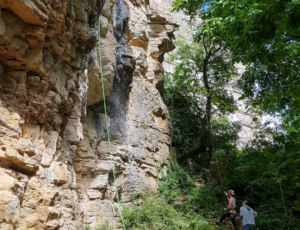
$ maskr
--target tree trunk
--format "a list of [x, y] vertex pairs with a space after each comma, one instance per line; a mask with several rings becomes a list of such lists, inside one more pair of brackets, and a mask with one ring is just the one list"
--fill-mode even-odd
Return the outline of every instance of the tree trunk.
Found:
[[209, 141], [208, 148], [208, 168], [210, 168], [211, 164], [212, 153], [213, 151], [213, 147], [212, 132], [210, 123], [211, 117], [211, 96], [210, 87], [208, 81], [208, 75], [207, 71], [208, 63], [210, 56], [210, 51], [207, 55], [207, 56], [203, 62], [203, 82], [205, 87], [207, 91], [207, 94], [206, 99], [207, 99], [205, 111], [206, 115], [208, 130]]

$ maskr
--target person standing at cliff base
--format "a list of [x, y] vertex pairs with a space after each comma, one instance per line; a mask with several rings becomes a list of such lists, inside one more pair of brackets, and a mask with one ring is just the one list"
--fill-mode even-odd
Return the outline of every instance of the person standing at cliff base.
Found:
[[214, 222], [218, 225], [222, 225], [220, 224], [228, 217], [230, 217], [232, 224], [233, 225], [235, 230], [239, 230], [238, 229], [236, 221], [236, 210], [235, 212], [236, 205], [236, 201], [234, 197], [233, 196], [235, 195], [233, 190], [229, 190], [227, 194], [225, 191], [226, 198], [227, 196], [228, 205], [224, 210], [227, 212], [221, 217], [220, 221], [216, 221]]
[[240, 208], [240, 215], [242, 218], [242, 220], [243, 230], [253, 230], [253, 226], [255, 225], [255, 218], [257, 215], [257, 214], [252, 208], [248, 206], [248, 201], [244, 200], [242, 204], [244, 205]]

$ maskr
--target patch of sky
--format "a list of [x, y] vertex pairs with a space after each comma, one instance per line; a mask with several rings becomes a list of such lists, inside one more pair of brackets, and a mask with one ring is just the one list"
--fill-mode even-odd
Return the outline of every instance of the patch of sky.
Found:
[[212, 1], [207, 1], [203, 3], [200, 8], [201, 11], [208, 11], [210, 4], [212, 4]]

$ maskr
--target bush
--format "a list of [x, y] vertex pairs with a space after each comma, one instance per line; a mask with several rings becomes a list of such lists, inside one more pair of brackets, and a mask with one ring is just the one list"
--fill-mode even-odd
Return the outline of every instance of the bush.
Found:
[[199, 217], [195, 216], [191, 221], [190, 224], [189, 229], [198, 230], [214, 230], [215, 228], [209, 225], [210, 224], [206, 221], [201, 220], [201, 218], [199, 221]]
[[[160, 181], [158, 191], [160, 195], [165, 197], [166, 201], [170, 204], [174, 204], [174, 200], [179, 200], [182, 204], [177, 207], [177, 209], [192, 215], [197, 214], [203, 216], [207, 218], [216, 218], [220, 216], [220, 211], [222, 211], [225, 205], [224, 200], [221, 194], [221, 187], [217, 185], [215, 181], [209, 181], [205, 183], [201, 175], [192, 175], [192, 172], [190, 172], [181, 167], [177, 164], [172, 164], [174, 165], [169, 165], [169, 170], [168, 174], [163, 177]], [[194, 185], [195, 181], [201, 182], [201, 187], [195, 187]]]
[[152, 196], [147, 198], [141, 205], [134, 208], [135, 209], [124, 208], [124, 217], [126, 229], [139, 230], [179, 230], [188, 229], [188, 224], [185, 218], [182, 217], [171, 205], [167, 205], [163, 200]]
[[134, 209], [124, 208], [124, 217], [125, 225], [126, 229], [135, 230], [199, 230], [214, 230], [215, 228], [211, 227], [208, 222], [202, 220], [199, 215], [189, 215], [185, 213], [175, 209], [172, 205], [165, 203], [164, 199], [153, 196], [149, 196], [140, 206], [136, 206]]
[[191, 187], [193, 187], [193, 181], [189, 174], [182, 168], [177, 164], [169, 164], [168, 169], [169, 167], [169, 171], [167, 175], [165, 175], [159, 183], [159, 187], [158, 190], [160, 195], [165, 197], [166, 201], [169, 203], [173, 203], [174, 199], [174, 198], [182, 196], [182, 193], [188, 192]]

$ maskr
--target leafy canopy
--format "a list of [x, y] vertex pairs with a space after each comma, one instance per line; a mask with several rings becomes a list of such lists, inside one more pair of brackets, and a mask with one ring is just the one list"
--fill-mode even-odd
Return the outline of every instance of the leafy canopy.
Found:
[[[300, 159], [299, 148], [300, 150], [300, 140], [299, 136], [300, 124], [300, 10], [300, 2], [297, 0], [216, 0], [207, 1], [203, 0], [174, 0], [174, 10], [182, 10], [194, 17], [200, 17], [203, 21], [204, 25], [198, 28], [196, 39], [205, 35], [211, 36], [224, 42], [224, 46], [229, 50], [233, 60], [244, 64], [247, 68], [240, 81], [240, 86], [243, 90], [244, 94], [241, 99], [247, 98], [251, 104], [267, 113], [278, 113], [282, 118], [283, 122], [282, 124], [283, 132], [272, 134], [273, 142], [266, 144], [262, 150], [267, 157], [272, 161], [280, 160], [279, 173], [276, 177], [279, 181], [288, 179], [294, 189], [298, 189], [300, 185], [300, 177], [299, 173]], [[203, 4], [209, 5], [205, 10], [199, 10]], [[295, 208], [300, 210], [300, 204]]]
[[[233, 0], [175, 0], [173, 5], [175, 10], [183, 10], [187, 13], [193, 16], [198, 16], [204, 21], [204, 25], [198, 29], [198, 37], [205, 35], [213, 36], [214, 38], [223, 40], [226, 47], [230, 51], [235, 62], [241, 62], [249, 67], [241, 80], [241, 85], [244, 90], [246, 96], [250, 97], [254, 105], [258, 105], [266, 111], [280, 111], [286, 116], [293, 118], [298, 117], [300, 104], [300, 80], [299, 76], [300, 52], [300, 2], [296, 0], [241, 0], [237, 1]], [[206, 10], [202, 11], [199, 10], [203, 4], [207, 5]]]
[[[169, 62], [175, 63], [174, 73], [169, 73], [165, 76], [166, 82], [165, 86], [164, 99], [169, 109], [173, 128], [173, 146], [176, 148], [177, 156], [185, 155], [192, 156], [187, 153], [200, 147], [203, 154], [208, 156], [208, 165], [210, 164], [212, 153], [212, 145], [209, 139], [214, 133], [210, 134], [212, 125], [208, 126], [208, 120], [210, 124], [212, 117], [220, 117], [227, 113], [234, 112], [237, 108], [233, 96], [229, 94], [226, 88], [230, 79], [235, 73], [236, 69], [228, 52], [222, 48], [222, 41], [215, 40], [211, 37], [204, 37], [199, 41], [187, 41], [180, 37], [177, 41], [177, 51], [170, 56]], [[226, 130], [218, 126], [215, 133], [221, 139], [225, 141], [223, 146], [230, 143], [230, 138], [235, 136], [237, 132], [227, 133], [222, 131]], [[229, 130], [235, 130], [233, 124], [228, 124]], [[200, 153], [196, 151], [194, 157]], [[204, 151], [208, 148], [207, 152]]]
[[[233, 62], [240, 62], [246, 66], [246, 71], [241, 78], [239, 84], [245, 94], [240, 99], [247, 99], [251, 105], [270, 114], [275, 113], [280, 115], [282, 119], [282, 132], [270, 132], [265, 138], [272, 140], [268, 142], [263, 139], [256, 139], [257, 145], [243, 152], [245, 162], [241, 162], [241, 167], [235, 170], [245, 172], [244, 177], [237, 176], [236, 184], [243, 182], [241, 191], [246, 188], [253, 188], [253, 194], [260, 189], [268, 194], [265, 198], [270, 198], [282, 203], [281, 210], [284, 214], [284, 219], [287, 217], [296, 216], [298, 220], [290, 219], [299, 229], [299, 217], [300, 203], [299, 199], [300, 177], [299, 173], [300, 159], [300, 76], [300, 0], [208, 0], [174, 0], [173, 5], [175, 10], [182, 10], [193, 17], [198, 17], [202, 19], [202, 24], [198, 29], [194, 40], [200, 42], [204, 37], [212, 38], [216, 41], [221, 42], [223, 49], [229, 51], [229, 55]], [[261, 188], [267, 184], [272, 191], [277, 191], [272, 195]], [[273, 219], [276, 226], [285, 226], [285, 222]], [[271, 210], [263, 201], [259, 200], [260, 204], [264, 204], [266, 214]], [[271, 223], [267, 223], [262, 229], [268, 229]], [[285, 186], [283, 192], [278, 190], [281, 185]], [[271, 183], [267, 183], [267, 177], [272, 177]], [[282, 197], [281, 202], [277, 200], [280, 195]], [[274, 213], [280, 213], [278, 208]], [[258, 199], [258, 193], [255, 199]]]

